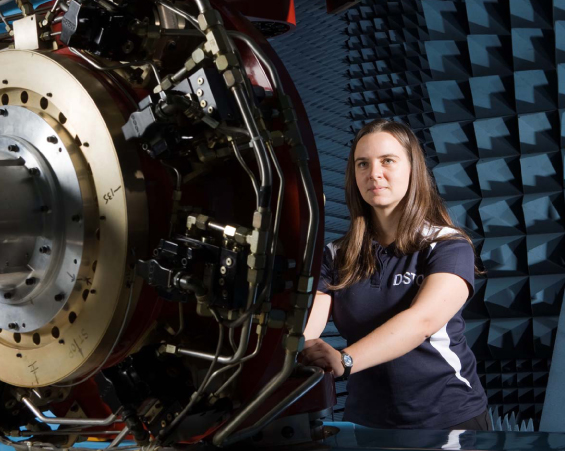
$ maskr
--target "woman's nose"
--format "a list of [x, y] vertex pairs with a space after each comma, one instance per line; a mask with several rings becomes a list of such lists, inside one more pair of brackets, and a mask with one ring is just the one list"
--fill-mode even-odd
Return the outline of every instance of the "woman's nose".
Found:
[[373, 164], [371, 168], [370, 178], [373, 180], [381, 179], [383, 176], [382, 168], [380, 164]]

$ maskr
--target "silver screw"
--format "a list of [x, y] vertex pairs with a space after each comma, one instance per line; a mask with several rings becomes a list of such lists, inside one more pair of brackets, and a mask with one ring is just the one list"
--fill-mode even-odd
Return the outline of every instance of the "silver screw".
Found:
[[207, 111], [208, 111], [209, 114], [212, 114], [214, 112], [214, 108], [211, 106], [209, 106]]
[[225, 266], [221, 266], [220, 271], [221, 274], [224, 275], [227, 273], [227, 270]]
[[208, 105], [207, 104], [206, 100], [202, 100], [200, 103], [200, 105], [203, 109], [204, 108]]
[[226, 258], [226, 266], [231, 266], [233, 263], [233, 259], [231, 257], [227, 257], [229, 258]]
[[198, 84], [201, 85], [204, 83], [204, 79], [201, 77], [200, 76], [197, 80]]
[[202, 89], [198, 89], [197, 92], [196, 91], [198, 97], [201, 97], [203, 95], [203, 91]]

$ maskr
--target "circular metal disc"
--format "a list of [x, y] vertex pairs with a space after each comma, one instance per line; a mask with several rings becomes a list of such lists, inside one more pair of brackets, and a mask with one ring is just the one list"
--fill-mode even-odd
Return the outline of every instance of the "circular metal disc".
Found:
[[[113, 349], [121, 326], [127, 322], [125, 315], [129, 303], [129, 317], [134, 311], [142, 281], [133, 284], [130, 266], [137, 249], [144, 245], [147, 228], [147, 211], [144, 182], [135, 148], [126, 143], [122, 135], [123, 116], [105, 85], [86, 68], [64, 55], [8, 50], [0, 52], [0, 101], [12, 114], [33, 115], [37, 127], [11, 132], [7, 129], [0, 131], [5, 139], [19, 139], [28, 157], [33, 156], [52, 178], [62, 179], [64, 195], [53, 194], [53, 184], [47, 178], [38, 198], [56, 195], [52, 202], [61, 213], [58, 225], [39, 239], [61, 241], [58, 263], [52, 281], [45, 280], [38, 286], [37, 297], [32, 289], [29, 295], [34, 300], [25, 305], [27, 317], [37, 317], [37, 329], [29, 333], [22, 328], [16, 332], [3, 328], [0, 334], [0, 380], [16, 386], [44, 386], [71, 380], [89, 374], [99, 366]], [[56, 133], [61, 149], [43, 145], [48, 128]], [[74, 209], [82, 211], [81, 219], [76, 225], [66, 220], [75, 216]], [[63, 300], [54, 301], [56, 290], [65, 295]], [[64, 170], [55, 166], [60, 163], [66, 165]], [[5, 302], [0, 308], [11, 308]]]
[[[66, 300], [75, 287], [82, 256], [84, 233], [81, 189], [74, 166], [64, 142], [55, 139], [58, 133], [37, 113], [23, 106], [3, 106], [4, 115], [0, 117], [0, 185], [4, 194], [0, 195], [11, 199], [2, 199], [2, 218], [19, 218], [8, 227], [0, 227], [0, 241], [10, 241], [0, 243], [2, 259], [0, 263], [0, 328], [14, 332], [32, 332], [46, 325], [66, 304]], [[32, 222], [36, 239], [33, 247], [29, 249], [30, 227], [25, 225]], [[13, 265], [13, 257], [26, 265]]]

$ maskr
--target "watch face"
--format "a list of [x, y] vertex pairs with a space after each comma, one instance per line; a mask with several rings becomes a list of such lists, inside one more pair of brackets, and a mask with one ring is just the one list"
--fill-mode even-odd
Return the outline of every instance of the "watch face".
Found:
[[343, 362], [345, 366], [349, 366], [348, 367], [353, 365], [353, 359], [347, 354], [343, 354]]

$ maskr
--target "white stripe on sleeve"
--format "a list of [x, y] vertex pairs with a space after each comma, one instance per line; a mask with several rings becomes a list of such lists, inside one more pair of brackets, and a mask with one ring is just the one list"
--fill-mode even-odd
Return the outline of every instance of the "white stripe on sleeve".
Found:
[[440, 354], [445, 360], [455, 371], [455, 375], [458, 379], [466, 384], [470, 388], [472, 388], [468, 380], [462, 376], [460, 372], [462, 367], [460, 359], [450, 348], [450, 339], [447, 333], [447, 323], [437, 332], [430, 336], [430, 343]]

